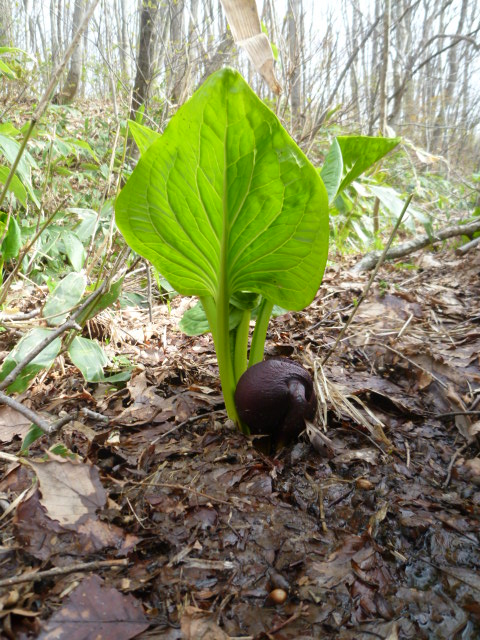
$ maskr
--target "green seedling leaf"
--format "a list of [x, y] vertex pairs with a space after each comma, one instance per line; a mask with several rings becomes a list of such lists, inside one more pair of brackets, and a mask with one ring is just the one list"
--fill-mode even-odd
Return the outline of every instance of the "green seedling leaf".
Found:
[[[22, 392], [27, 389], [30, 382], [40, 371], [51, 366], [59, 352], [61, 347], [61, 342], [60, 338], [56, 338], [53, 342], [48, 345], [40, 354], [35, 357], [33, 361], [24, 367], [14, 382], [7, 387], [8, 393], [17, 392]], [[36, 328], [31, 331], [20, 340], [12, 351], [7, 356], [0, 371], [0, 382], [4, 380], [7, 375], [43, 340], [52, 332], [48, 329], [42, 328]]]
[[72, 266], [76, 271], [80, 271], [84, 264], [86, 257], [86, 252], [84, 246], [75, 233], [64, 233], [62, 237], [63, 245], [64, 243], [65, 252]]
[[89, 319], [93, 317], [101, 311], [113, 305], [118, 299], [122, 289], [124, 277], [122, 277], [114, 283], [112, 283], [107, 291], [94, 300], [93, 305], [85, 310], [78, 318], [78, 322], [81, 326]]
[[32, 424], [23, 441], [21, 446], [20, 455], [24, 455], [24, 456], [28, 454], [29, 447], [37, 440], [45, 435], [42, 429], [36, 425]]
[[128, 125], [131, 133], [139, 149], [141, 155], [155, 142], [162, 136], [158, 133], [136, 121], [128, 120]]
[[[184, 313], [179, 323], [179, 327], [187, 336], [195, 336], [204, 334], [211, 330], [210, 328], [206, 313], [201, 303], [199, 301], [198, 303], [186, 311]], [[229, 331], [235, 329], [241, 321], [242, 315], [241, 309], [230, 304], [229, 319]]]
[[[31, 168], [37, 169], [37, 166], [33, 158], [27, 150], [24, 150], [23, 154], [18, 164], [17, 171], [18, 176], [28, 192], [33, 202], [38, 206], [40, 206], [38, 200], [35, 195], [31, 181]], [[13, 164], [16, 158], [20, 145], [17, 141], [6, 135], [0, 133], [0, 151], [2, 151], [9, 163]]]
[[226, 309], [231, 295], [241, 290], [256, 292], [287, 308], [298, 310], [309, 304], [317, 292], [326, 262], [328, 243], [327, 193], [316, 171], [285, 131], [276, 117], [257, 97], [238, 73], [228, 68], [212, 75], [172, 119], [161, 138], [145, 152], [116, 202], [116, 222], [131, 248], [151, 261], [177, 291], [184, 295], [210, 296]]
[[14, 137], [20, 134], [20, 130], [19, 130], [10, 122], [3, 122], [5, 123], [0, 123], [0, 134], [10, 137]]
[[329, 203], [333, 201], [337, 193], [342, 180], [343, 170], [343, 162], [342, 153], [339, 145], [337, 139], [334, 139], [325, 160], [323, 167], [320, 172], [321, 177], [328, 193]]
[[349, 184], [370, 168], [379, 160], [399, 144], [402, 138], [389, 138], [362, 136], [338, 136], [337, 140], [341, 150], [342, 154], [344, 168], [347, 172], [337, 191], [339, 192], [346, 188]]
[[[26, 190], [18, 176], [14, 175], [8, 189], [12, 193], [13, 193], [19, 202], [25, 207], [27, 206], [27, 194]], [[7, 166], [0, 166], [0, 183], [5, 184], [7, 180], [10, 170]]]
[[[0, 255], [2, 260], [5, 261], [11, 260], [17, 257], [22, 246], [21, 231], [19, 226], [14, 216], [11, 216], [10, 218], [7, 232], [0, 247]], [[3, 229], [6, 224], [7, 216], [4, 212], [0, 212], [0, 219], [3, 223]]]
[[99, 161], [97, 156], [91, 147], [89, 143], [84, 140], [80, 139], [72, 138], [66, 138], [65, 141], [75, 147], [85, 151], [97, 162]]
[[76, 336], [70, 346], [68, 352], [73, 363], [81, 372], [84, 378], [88, 382], [100, 382], [105, 380], [103, 369], [108, 363], [108, 359], [100, 345], [96, 342], [89, 339]]
[[86, 287], [87, 281], [85, 274], [73, 272], [63, 278], [54, 290], [49, 296], [44, 306], [43, 312], [43, 316], [47, 319], [47, 323], [51, 326], [58, 326], [64, 322], [69, 314], [75, 307], [81, 299], [84, 293]]
[[87, 243], [91, 238], [96, 226], [98, 216], [97, 212], [91, 209], [79, 208], [68, 208], [67, 211], [74, 214], [79, 217], [81, 222], [75, 229], [75, 233], [76, 235], [82, 243]]

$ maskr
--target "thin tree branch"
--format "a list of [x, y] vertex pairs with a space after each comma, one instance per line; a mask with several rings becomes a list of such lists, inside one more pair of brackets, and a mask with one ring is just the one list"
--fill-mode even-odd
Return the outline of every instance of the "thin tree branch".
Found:
[[391, 233], [385, 248], [379, 258], [375, 268], [357, 303], [353, 309], [347, 321], [340, 332], [334, 344], [330, 349], [321, 362], [321, 366], [324, 366], [345, 334], [355, 315], [370, 289], [376, 275], [380, 267], [383, 263], [404, 216], [413, 197], [413, 193], [409, 195], [401, 212]]

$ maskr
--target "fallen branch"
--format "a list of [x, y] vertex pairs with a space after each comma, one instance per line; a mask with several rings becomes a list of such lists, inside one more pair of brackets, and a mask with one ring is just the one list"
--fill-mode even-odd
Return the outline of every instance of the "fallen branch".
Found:
[[119, 567], [124, 567], [128, 565], [128, 559], [116, 559], [112, 560], [107, 560], [95, 561], [70, 565], [62, 567], [55, 567], [51, 569], [37, 572], [31, 571], [18, 576], [13, 577], [0, 580], [0, 587], [7, 587], [26, 582], [36, 582], [48, 578], [83, 571], [97, 570], [101, 568], [108, 568], [113, 569]]
[[[431, 244], [435, 244], [452, 237], [464, 235], [469, 236], [476, 232], [480, 231], [480, 220], [465, 224], [446, 227], [435, 232], [429, 236], [427, 234], [423, 234], [411, 240], [404, 242], [389, 250], [385, 256], [387, 260], [398, 258], [408, 255]], [[373, 269], [377, 263], [382, 251], [375, 251], [367, 254], [353, 267], [352, 271], [356, 273]]]

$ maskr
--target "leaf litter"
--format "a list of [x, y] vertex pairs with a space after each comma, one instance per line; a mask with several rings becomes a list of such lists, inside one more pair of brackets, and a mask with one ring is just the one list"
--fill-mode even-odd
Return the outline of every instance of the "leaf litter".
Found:
[[[125, 310], [95, 328], [110, 338], [110, 355], [125, 354], [135, 362], [131, 380], [118, 390], [105, 383], [87, 386], [69, 363], [41, 377], [25, 396], [33, 408], [55, 414], [84, 406], [109, 420], [80, 417], [50, 440], [46, 436], [34, 443], [22, 464], [0, 459], [0, 623], [9, 638], [93, 638], [98, 637], [188, 639], [211, 638], [342, 639], [478, 638], [480, 632], [479, 463], [480, 347], [480, 254], [469, 254], [468, 262], [445, 251], [428, 260], [420, 256], [410, 272], [389, 264], [381, 268], [377, 281], [332, 358], [322, 368], [321, 361], [345, 323], [367, 279], [348, 271], [345, 259], [328, 269], [318, 297], [304, 313], [288, 313], [271, 322], [266, 354], [296, 358], [314, 372], [320, 411], [300, 441], [271, 458], [264, 455], [226, 420], [210, 337], [188, 338], [175, 329], [185, 299], [155, 308], [152, 324], [137, 310]], [[21, 418], [2, 408], [0, 415], [1, 448], [4, 453], [18, 454], [26, 428]], [[75, 455], [66, 458], [44, 453], [59, 441]], [[79, 562], [103, 562], [97, 570], [78, 568]]]

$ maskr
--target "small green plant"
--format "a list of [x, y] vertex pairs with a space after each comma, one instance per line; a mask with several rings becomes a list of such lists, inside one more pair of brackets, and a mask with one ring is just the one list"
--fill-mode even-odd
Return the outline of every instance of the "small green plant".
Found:
[[[322, 279], [328, 252], [328, 196], [319, 174], [283, 128], [277, 118], [260, 100], [236, 71], [225, 69], [212, 75], [171, 120], [163, 135], [154, 142], [143, 136], [139, 145], [143, 155], [116, 201], [116, 221], [128, 244], [153, 264], [175, 290], [184, 295], [198, 295], [202, 307], [198, 315], [205, 319], [214, 341], [225, 403], [229, 417], [241, 427], [234, 401], [234, 392], [238, 380], [247, 367], [262, 360], [267, 327], [274, 304], [290, 310], [301, 310], [313, 300]], [[248, 350], [249, 327], [253, 315], [256, 321], [249, 355]], [[138, 123], [132, 127], [136, 139], [142, 132]]]

